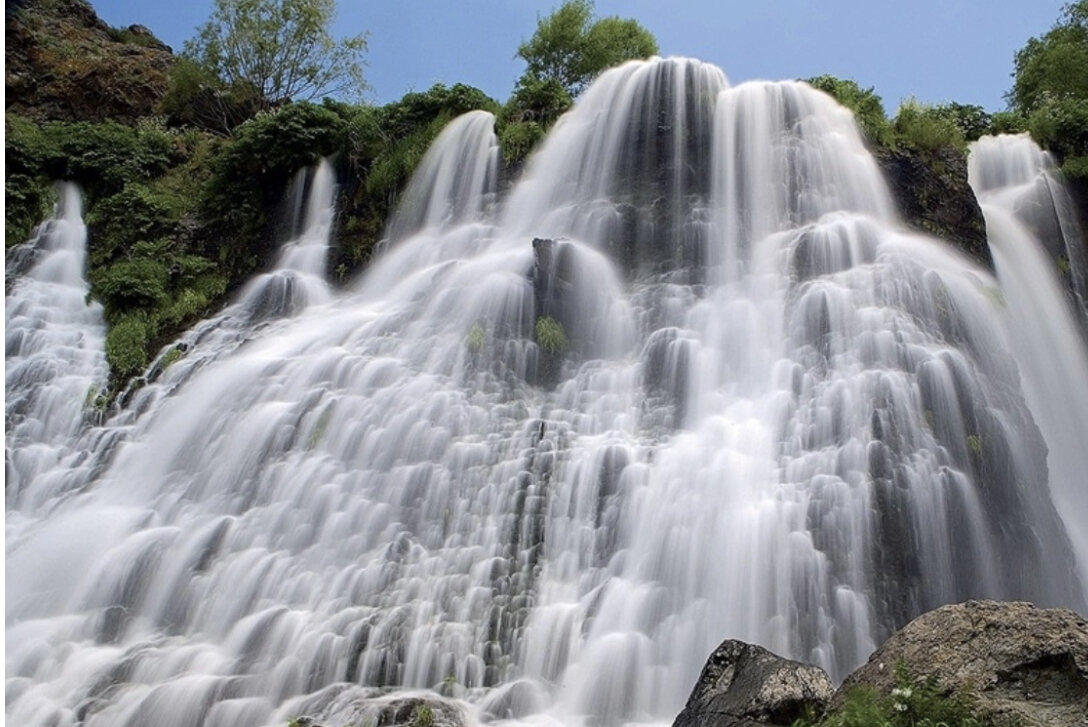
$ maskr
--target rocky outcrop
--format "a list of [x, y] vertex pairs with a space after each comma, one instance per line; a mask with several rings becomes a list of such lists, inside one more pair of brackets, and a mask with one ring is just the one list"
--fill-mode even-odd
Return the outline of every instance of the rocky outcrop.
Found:
[[762, 648], [738, 641], [726, 641], [711, 655], [685, 707], [672, 727], [755, 727], [759, 725], [789, 725], [803, 716], [805, 725], [820, 714], [840, 714], [858, 686], [872, 690], [886, 698], [912, 686], [901, 683], [904, 677], [933, 694], [944, 695], [969, 708], [979, 724], [995, 727], [1088, 727], [1088, 621], [1068, 609], [1041, 609], [1024, 602], [969, 601], [936, 609], [920, 616], [896, 633], [834, 692], [827, 675], [819, 668], [780, 658]]
[[1063, 609], [1040, 609], [1023, 602], [970, 601], [962, 604], [943, 606], [915, 619], [894, 635], [845, 681], [832, 702], [832, 708], [841, 703], [852, 686], [865, 685], [886, 693], [896, 686], [896, 666], [901, 663], [912, 676], [934, 676], [940, 686], [949, 691], [966, 692], [976, 698], [979, 714], [999, 725], [1020, 723], [1027, 726], [1065, 727], [1088, 726], [1088, 623], [1074, 612]]
[[720, 645], [709, 658], [684, 709], [674, 722], [673, 727], [753, 727], [757, 725], [790, 725], [809, 710], [819, 711], [832, 696], [833, 687], [826, 673], [817, 667], [782, 658], [761, 647], [730, 639]]
[[131, 122], [154, 113], [168, 86], [168, 73], [173, 61], [172, 51], [141, 25], [117, 30], [105, 24], [85, 0], [29, 0], [10, 7], [6, 15], [5, 54], [6, 110], [40, 121], [94, 121], [113, 120]]
[[993, 267], [986, 237], [985, 221], [979, 204], [968, 183], [966, 155], [958, 149], [950, 147], [927, 151], [900, 148], [878, 147], [873, 152], [884, 173], [901, 215], [910, 226], [920, 231], [947, 241], [986, 267]]

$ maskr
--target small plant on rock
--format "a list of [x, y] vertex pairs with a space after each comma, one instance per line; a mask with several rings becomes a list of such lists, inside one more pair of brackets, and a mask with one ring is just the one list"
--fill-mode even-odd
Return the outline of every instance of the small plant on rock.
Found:
[[535, 339], [537, 344], [545, 353], [552, 354], [562, 353], [566, 349], [568, 344], [562, 324], [550, 316], [544, 316], [537, 319], [535, 326]]

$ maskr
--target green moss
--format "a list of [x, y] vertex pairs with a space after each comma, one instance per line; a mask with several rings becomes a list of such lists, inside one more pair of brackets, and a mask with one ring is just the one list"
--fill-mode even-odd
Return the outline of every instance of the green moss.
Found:
[[966, 444], [970, 453], [975, 456], [981, 456], [982, 452], [982, 441], [980, 436], [976, 434], [971, 434], [966, 439]]
[[538, 317], [535, 326], [535, 340], [539, 347], [548, 354], [559, 354], [566, 350], [568, 343], [562, 324], [550, 316]]
[[420, 704], [415, 707], [412, 714], [411, 723], [411, 727], [433, 727], [434, 723], [434, 716], [432, 708], [426, 704]]

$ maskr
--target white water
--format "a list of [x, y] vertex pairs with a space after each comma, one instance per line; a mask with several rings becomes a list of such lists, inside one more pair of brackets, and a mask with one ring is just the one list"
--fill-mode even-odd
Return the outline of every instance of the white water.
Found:
[[[1075, 555], [1046, 485], [1046, 447], [1023, 399], [1017, 350], [993, 278], [941, 244], [900, 230], [886, 190], [847, 113], [801, 83], [750, 83], [730, 89], [720, 70], [694, 60], [629, 63], [602, 76], [555, 129], [497, 209], [491, 172], [453, 183], [449, 176], [491, 164], [495, 140], [478, 113], [443, 134], [427, 158], [470, 161], [467, 165], [425, 164], [412, 188], [438, 193], [413, 220], [356, 286], [275, 318], [236, 316], [230, 337], [202, 333], [188, 354], [106, 429], [122, 441], [67, 493], [8, 520], [7, 716], [22, 725], [277, 725], [302, 712], [336, 723], [362, 688], [441, 689], [469, 701], [473, 715], [570, 724], [672, 720], [708, 654], [725, 637], [749, 639], [844, 675], [896, 627], [925, 608], [970, 597], [1023, 598], [1084, 609], [1084, 585], [1069, 576]], [[557, 352], [535, 341], [544, 316], [562, 324], [567, 345]]]
[[88, 286], [84, 278], [87, 232], [81, 217], [80, 191], [72, 185], [59, 185], [56, 213], [36, 230], [33, 238], [12, 252], [11, 261], [27, 267], [12, 284], [5, 300], [6, 494], [13, 499], [40, 474], [52, 468], [70, 454], [84, 419], [107, 375], [104, 351], [105, 328], [100, 304], [87, 302]]
[[971, 147], [969, 175], [986, 217], [988, 237], [1006, 308], [1027, 402], [1046, 440], [1051, 489], [1055, 503], [1080, 556], [1079, 573], [1082, 582], [1088, 583], [1088, 474], [1088, 387], [1079, 383], [1088, 381], [1088, 346], [1070, 302], [1084, 302], [1083, 290], [1075, 288], [1072, 300], [1067, 296], [1050, 249], [1059, 244], [1058, 252], [1068, 262], [1074, 287], [1085, 278], [1085, 244], [1051, 159], [1027, 135], [985, 137]]

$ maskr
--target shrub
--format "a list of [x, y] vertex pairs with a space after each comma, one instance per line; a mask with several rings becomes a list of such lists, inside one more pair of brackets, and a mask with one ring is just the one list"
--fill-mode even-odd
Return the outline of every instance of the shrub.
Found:
[[544, 126], [537, 122], [529, 121], [504, 124], [499, 135], [499, 139], [503, 162], [507, 166], [519, 163], [525, 159], [546, 134]]
[[108, 318], [114, 319], [120, 314], [137, 309], [153, 308], [166, 299], [167, 295], [168, 270], [162, 262], [145, 257], [123, 260], [92, 272], [92, 294], [103, 303]]
[[137, 315], [125, 317], [110, 327], [106, 340], [106, 356], [110, 369], [112, 378], [116, 381], [121, 381], [142, 372], [148, 363], [147, 349], [149, 334], [147, 323]]
[[535, 339], [538, 346], [545, 352], [552, 355], [561, 353], [567, 348], [568, 342], [562, 324], [550, 316], [538, 317], [535, 326]]
[[946, 147], [952, 147], [963, 150], [967, 147], [964, 136], [956, 124], [934, 107], [924, 105], [910, 98], [900, 108], [893, 122], [893, 129], [897, 137], [896, 141], [923, 151], [930, 151]]

